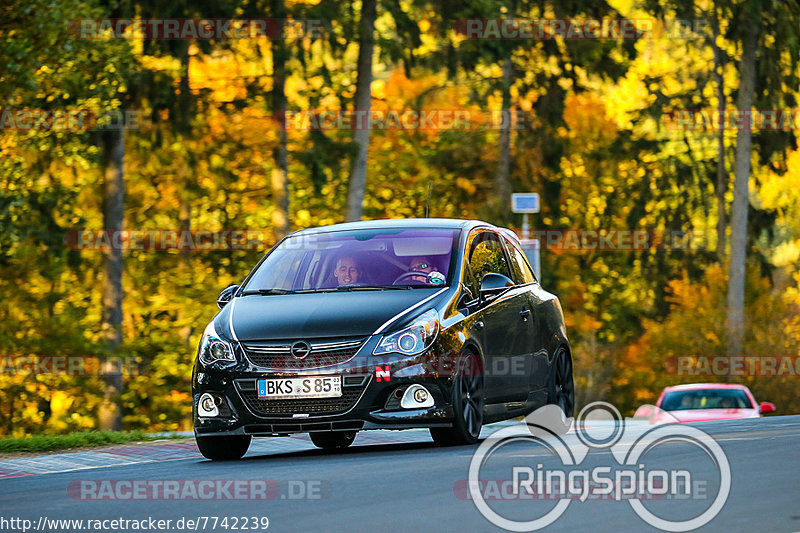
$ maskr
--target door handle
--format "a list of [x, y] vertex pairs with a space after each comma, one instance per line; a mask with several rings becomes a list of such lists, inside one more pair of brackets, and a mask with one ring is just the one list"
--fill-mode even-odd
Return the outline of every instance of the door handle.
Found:
[[526, 322], [531, 315], [531, 311], [528, 309], [524, 309], [519, 313], [521, 318]]
[[480, 330], [482, 330], [483, 329], [485, 325], [483, 321], [476, 321], [474, 325], [475, 329]]

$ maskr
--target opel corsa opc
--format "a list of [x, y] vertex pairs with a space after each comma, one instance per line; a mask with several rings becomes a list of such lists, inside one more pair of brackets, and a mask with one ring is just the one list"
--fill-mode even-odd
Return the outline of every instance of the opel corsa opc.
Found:
[[559, 298], [541, 288], [514, 233], [483, 222], [442, 219], [415, 219], [355, 222], [299, 231], [281, 240], [261, 260], [240, 285], [226, 287], [217, 299], [221, 310], [207, 326], [201, 340], [193, 372], [193, 422], [198, 447], [205, 457], [216, 460], [241, 458], [254, 437], [308, 433], [314, 445], [327, 449], [347, 448], [360, 430], [428, 428], [436, 444], [476, 443], [483, 424], [523, 415], [547, 403], [559, 405], [567, 418], [572, 416], [574, 397], [571, 354]]

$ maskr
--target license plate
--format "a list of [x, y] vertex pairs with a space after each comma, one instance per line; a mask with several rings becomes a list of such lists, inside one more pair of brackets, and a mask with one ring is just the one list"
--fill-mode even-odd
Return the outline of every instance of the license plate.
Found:
[[317, 377], [262, 379], [258, 379], [258, 398], [270, 399], [311, 398], [319, 398], [338, 397], [342, 396], [341, 385], [341, 376], [315, 376]]

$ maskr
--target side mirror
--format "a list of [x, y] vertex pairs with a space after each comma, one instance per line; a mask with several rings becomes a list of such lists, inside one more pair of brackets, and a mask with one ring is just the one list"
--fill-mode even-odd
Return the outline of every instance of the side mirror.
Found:
[[761, 414], [765, 414], [770, 413], [775, 411], [775, 405], [769, 402], [762, 402], [760, 405], [759, 410]]
[[234, 297], [235, 293], [239, 290], [240, 286], [236, 284], [232, 284], [222, 290], [217, 299], [217, 306], [221, 309]]
[[508, 288], [514, 286], [513, 281], [504, 275], [496, 273], [487, 273], [482, 277], [480, 291], [482, 300], [486, 300], [488, 296], [496, 295], [502, 292]]

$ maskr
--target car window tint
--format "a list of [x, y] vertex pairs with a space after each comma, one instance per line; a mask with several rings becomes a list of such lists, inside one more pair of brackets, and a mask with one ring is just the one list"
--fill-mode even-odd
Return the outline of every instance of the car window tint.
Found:
[[511, 278], [512, 276], [506, 261], [505, 255], [501, 244], [496, 234], [488, 232], [484, 232], [477, 236], [473, 242], [471, 248], [469, 260], [469, 267], [476, 280], [481, 280], [486, 273], [497, 273], [505, 276]]
[[705, 390], [698, 390], [676, 391], [667, 393], [662, 401], [661, 408], [666, 411], [688, 410], [699, 409], [731, 409], [754, 408], [746, 394], [743, 390], [735, 389], [709, 389]]
[[[457, 246], [459, 230], [430, 228], [388, 228], [333, 231], [291, 236], [271, 251], [245, 284], [244, 290], [261, 289], [313, 290], [334, 288], [347, 285], [366, 286], [405, 285], [424, 288], [449, 285], [451, 276], [450, 266], [453, 249]], [[347, 276], [343, 271], [336, 274], [337, 267], [348, 270]]]

